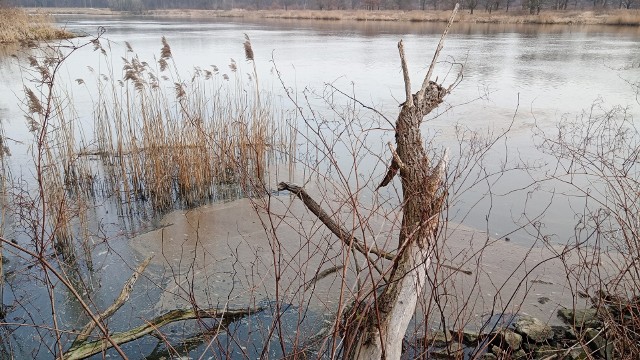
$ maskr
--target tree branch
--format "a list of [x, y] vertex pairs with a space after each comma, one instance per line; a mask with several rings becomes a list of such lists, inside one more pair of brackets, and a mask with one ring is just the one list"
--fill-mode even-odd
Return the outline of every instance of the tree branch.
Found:
[[404, 51], [403, 40], [399, 40], [398, 47], [400, 56], [401, 64], [404, 80], [406, 97], [405, 101], [405, 105], [409, 107], [413, 107], [413, 98], [411, 90], [411, 86], [409, 73]]
[[404, 164], [390, 142], [387, 143], [392, 153], [392, 160], [388, 170], [385, 176], [382, 181], [376, 189], [377, 190], [388, 185], [395, 176], [400, 169], [404, 168]]
[[47, 261], [43, 255], [35, 253], [0, 236], [0, 242], [4, 243], [30, 256], [41, 264], [45, 268], [52, 272], [56, 278], [60, 280], [63, 284], [73, 295], [83, 309], [87, 314], [96, 324], [105, 337], [104, 342], [108, 344], [110, 347], [114, 347], [118, 353], [123, 359], [127, 359], [127, 357], [123, 350], [119, 346], [111, 337], [107, 329], [102, 322], [100, 322], [88, 305], [68, 279], [59, 272]]
[[[177, 321], [205, 318], [223, 318], [226, 322], [231, 322], [238, 318], [253, 314], [263, 310], [263, 308], [230, 310], [226, 309], [220, 310], [212, 307], [212, 309], [196, 310], [192, 309], [184, 310], [179, 309], [170, 311], [164, 314], [154, 318], [145, 324], [124, 332], [111, 334], [110, 337], [112, 341], [119, 345], [135, 340], [149, 334], [158, 328]], [[82, 359], [101, 352], [113, 346], [114, 345], [105, 339], [95, 341], [81, 344], [71, 348], [63, 354], [62, 360], [75, 360]]]
[[[111, 306], [97, 316], [98, 321], [103, 321], [113, 315], [128, 299], [138, 278], [144, 271], [153, 257], [149, 257], [141, 263], [129, 279], [124, 284], [120, 294]], [[80, 332], [74, 341], [71, 347], [74, 347], [86, 340], [97, 325], [94, 320], [91, 320]]]
[[436, 64], [439, 55], [444, 45], [444, 40], [453, 22], [459, 8], [458, 2], [455, 6], [447, 25], [440, 39], [427, 73], [423, 82], [421, 89], [417, 95], [417, 100], [420, 104], [430, 82], [430, 79]]
[[303, 188], [295, 184], [284, 182], [280, 182], [278, 185], [278, 191], [288, 190], [302, 200], [306, 207], [320, 219], [323, 224], [348, 246], [352, 246], [357, 250], [366, 256], [373, 264], [373, 260], [369, 259], [369, 254], [373, 254], [381, 258], [393, 261], [394, 255], [375, 248], [368, 248], [364, 245], [348, 231], [336, 223], [320, 206], [315, 200], [313, 200]]

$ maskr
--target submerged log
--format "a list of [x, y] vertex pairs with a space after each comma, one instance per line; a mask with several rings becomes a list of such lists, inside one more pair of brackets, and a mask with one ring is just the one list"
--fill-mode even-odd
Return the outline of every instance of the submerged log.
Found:
[[120, 293], [111, 306], [101, 313], [90, 320], [78, 334], [71, 346], [59, 359], [64, 360], [82, 359], [105, 351], [110, 348], [118, 346], [138, 339], [158, 330], [159, 328], [174, 322], [187, 320], [209, 318], [218, 318], [221, 325], [226, 325], [243, 317], [265, 310], [261, 308], [231, 309], [222, 308], [198, 309], [178, 309], [169, 311], [148, 321], [144, 324], [126, 331], [110, 334], [97, 340], [89, 341], [89, 337], [95, 328], [101, 325], [103, 321], [115, 314], [127, 302], [137, 280], [142, 274], [151, 261], [151, 256], [140, 264], [129, 279], [125, 283]]
[[[226, 323], [234, 321], [242, 317], [256, 313], [263, 310], [262, 308], [238, 309], [221, 309], [213, 308], [200, 310], [188, 309], [181, 309], [173, 310], [154, 318], [135, 328], [123, 332], [111, 334], [110, 338], [119, 345], [138, 339], [151, 333], [161, 327], [174, 322], [186, 320], [209, 318], [219, 318]], [[106, 350], [113, 346], [106, 338], [89, 342], [82, 342], [71, 348], [63, 354], [62, 359], [67, 360], [72, 360], [83, 359], [92, 355], [97, 354]]]

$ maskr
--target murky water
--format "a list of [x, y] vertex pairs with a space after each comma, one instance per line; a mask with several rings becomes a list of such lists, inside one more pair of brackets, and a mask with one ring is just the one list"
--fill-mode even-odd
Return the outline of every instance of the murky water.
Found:
[[[640, 115], [637, 99], [628, 82], [639, 80], [640, 30], [634, 28], [488, 25], [456, 24], [447, 39], [436, 77], [452, 82], [455, 70], [464, 65], [464, 79], [447, 99], [446, 109], [425, 122], [425, 130], [434, 135], [433, 144], [456, 149], [455, 124], [472, 129], [501, 131], [510, 127], [503, 146], [491, 152], [484, 166], [489, 169], [498, 168], [503, 160], [544, 161], [532, 142], [532, 127], [550, 129], [565, 116], [572, 119], [599, 98], [605, 107], [626, 106], [634, 116]], [[415, 89], [428, 65], [442, 30], [442, 24], [415, 24], [338, 22], [203, 20], [94, 17], [63, 17], [58, 20], [69, 29], [95, 34], [103, 27], [112, 53], [125, 55], [128, 41], [141, 59], [150, 61], [159, 56], [162, 35], [170, 42], [176, 65], [187, 74], [196, 66], [217, 65], [222, 73], [230, 74], [229, 61], [234, 58], [240, 66], [239, 77], [252, 70], [244, 61], [244, 33], [251, 37], [261, 84], [279, 94], [284, 107], [293, 106], [284, 95], [281, 82], [299, 92], [306, 88], [322, 93], [327, 82], [394, 120], [404, 93], [396, 42], [403, 38]], [[261, 223], [248, 202], [225, 209], [223, 204], [187, 212], [174, 212], [162, 219], [152, 216], [132, 219], [119, 213], [117, 208], [106, 199], [92, 210], [93, 225], [103, 236], [94, 255], [97, 271], [87, 286], [94, 294], [99, 309], [107, 307], [134, 266], [148, 255], [155, 255], [146, 277], [140, 281], [131, 302], [112, 321], [135, 326], [139, 317], [152, 317], [161, 308], [189, 305], [179, 290], [191, 286], [200, 289], [197, 295], [213, 304], [257, 304], [272, 295], [268, 263], [245, 266], [270, 246], [261, 235]], [[524, 173], [509, 173], [492, 183], [493, 196], [487, 198], [484, 186], [464, 193], [451, 211], [450, 219], [501, 236], [516, 229], [523, 213], [535, 214], [553, 203], [542, 220], [558, 242], [568, 239], [574, 230], [569, 201], [552, 197], [553, 187], [531, 197], [528, 190], [512, 191], [527, 186], [532, 178]], [[0, 116], [12, 155], [7, 161], [12, 174], [31, 174], [30, 135], [20, 109], [25, 73], [14, 59], [0, 51]], [[67, 60], [60, 80], [67, 82], [82, 121], [89, 119], [92, 97], [75, 79], [91, 80], [90, 65], [98, 73], [107, 72], [97, 53], [87, 46]], [[38, 322], [47, 323], [50, 315], [45, 292], [37, 286], [27, 298], [14, 299], [20, 292], [5, 291], [5, 305], [17, 300], [22, 305], [9, 314], [15, 323], [28, 322], [27, 309], [40, 309]], [[67, 293], [58, 295], [64, 326], [85, 322], [82, 311]], [[229, 344], [229, 339], [218, 339], [228, 351], [258, 354], [265, 349], [247, 349], [248, 344], [255, 343], [271, 320], [257, 317], [257, 335], [247, 335], [247, 344]], [[367, 139], [369, 146], [382, 152], [393, 134], [383, 128]], [[47, 358], [45, 349], [35, 349], [15, 341], [14, 353]], [[336, 306], [325, 298], [309, 317], [313, 322], [319, 314]], [[178, 279], [172, 271], [186, 266], [186, 275], [201, 275], [203, 280]], [[154, 351], [154, 340], [127, 346], [131, 352], [139, 346], [146, 354]], [[524, 230], [510, 235], [514, 242], [526, 245], [531, 239]], [[385, 169], [364, 164], [358, 171], [376, 173], [381, 177]], [[130, 239], [131, 235], [154, 229], [158, 225], [173, 226], [170, 233], [161, 229]], [[21, 327], [13, 336], [43, 336]], [[353, 159], [336, 152], [339, 163], [349, 167]], [[262, 284], [251, 291], [237, 293], [237, 288]], [[6, 49], [23, 61], [25, 56], [17, 49]], [[316, 259], [297, 267], [317, 268]], [[175, 328], [172, 333], [188, 333], [194, 329]], [[346, 102], [340, 95], [334, 94], [337, 105]], [[118, 70], [121, 65], [115, 56], [113, 67]], [[330, 293], [337, 284], [331, 284], [323, 293]], [[293, 311], [293, 319], [304, 312]], [[244, 326], [232, 331], [249, 331]], [[208, 223], [200, 227], [200, 217]], [[176, 292], [161, 292], [162, 287]], [[286, 237], [295, 239], [295, 231]], [[15, 264], [24, 263], [15, 256]], [[276, 76], [276, 66], [282, 77]]]

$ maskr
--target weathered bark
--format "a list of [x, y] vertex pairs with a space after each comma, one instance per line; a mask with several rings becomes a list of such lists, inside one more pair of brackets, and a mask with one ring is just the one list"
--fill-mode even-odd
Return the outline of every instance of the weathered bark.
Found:
[[378, 188], [386, 186], [399, 171], [402, 182], [403, 204], [403, 214], [397, 251], [392, 259], [383, 251], [373, 250], [353, 237], [350, 232], [334, 222], [301, 187], [287, 183], [279, 183], [279, 190], [289, 190], [299, 197], [312, 212], [337, 236], [348, 246], [366, 255], [376, 254], [380, 257], [392, 260], [391, 273], [381, 294], [376, 297], [376, 291], [372, 291], [373, 299], [355, 305], [351, 311], [358, 320], [347, 326], [342, 352], [346, 358], [367, 360], [376, 359], [400, 359], [404, 335], [415, 310], [419, 295], [423, 290], [439, 226], [440, 213], [446, 193], [442, 185], [446, 166], [446, 154], [436, 166], [432, 164], [424, 147], [420, 128], [423, 118], [439, 105], [450, 90], [430, 80], [447, 32], [458, 9], [457, 3], [448, 24], [441, 38], [427, 73], [418, 92], [412, 95], [410, 79], [402, 41], [398, 43], [405, 86], [406, 97], [395, 125], [397, 152], [392, 148], [393, 159], [385, 176]]
[[[431, 253], [436, 239], [439, 226], [439, 216], [446, 193], [442, 188], [443, 179], [446, 163], [446, 154], [436, 167], [432, 165], [425, 149], [420, 129], [423, 118], [440, 104], [449, 91], [430, 79], [447, 32], [458, 9], [456, 5], [448, 25], [442, 36], [420, 90], [415, 95], [411, 95], [411, 85], [402, 42], [398, 43], [406, 93], [406, 98], [396, 122], [395, 131], [398, 159], [394, 159], [387, 175], [395, 173], [394, 168], [399, 168], [404, 202], [402, 223], [399, 237], [398, 250], [389, 281], [383, 292], [377, 299], [376, 303], [368, 307], [366, 318], [358, 330], [359, 336], [353, 349], [348, 355], [355, 359], [399, 359], [402, 351], [402, 340], [415, 310], [418, 298], [424, 287], [427, 271], [431, 261]], [[386, 178], [383, 185], [389, 182]]]

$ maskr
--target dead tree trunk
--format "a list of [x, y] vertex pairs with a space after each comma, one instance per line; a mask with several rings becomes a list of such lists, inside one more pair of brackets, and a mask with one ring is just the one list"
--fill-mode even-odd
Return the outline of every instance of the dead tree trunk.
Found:
[[391, 178], [398, 170], [402, 181], [403, 203], [403, 216], [397, 253], [387, 287], [367, 315], [367, 320], [358, 331], [360, 335], [350, 357], [357, 359], [400, 359], [403, 337], [415, 310], [419, 294], [423, 291], [427, 271], [431, 261], [431, 252], [436, 239], [439, 226], [439, 216], [446, 193], [442, 187], [442, 180], [445, 172], [446, 154], [435, 167], [431, 162], [424, 147], [420, 129], [423, 118], [439, 105], [450, 91], [429, 79], [431, 75], [447, 32], [458, 9], [457, 4], [448, 25], [443, 34], [427, 74], [419, 91], [412, 95], [409, 75], [404, 53], [402, 41], [398, 44], [405, 84], [406, 98], [396, 122], [395, 131], [397, 150], [386, 178]]
[[402, 181], [403, 203], [403, 215], [397, 251], [395, 257], [375, 248], [369, 249], [352, 236], [350, 232], [334, 222], [302, 188], [294, 184], [280, 183], [279, 190], [288, 190], [297, 195], [314, 214], [337, 236], [346, 244], [369, 257], [371, 253], [392, 261], [391, 272], [383, 292], [364, 307], [356, 305], [353, 311], [362, 311], [364, 321], [359, 322], [356, 329], [347, 329], [356, 336], [345, 336], [343, 353], [346, 358], [367, 360], [376, 359], [400, 359], [404, 335], [415, 310], [418, 298], [423, 291], [432, 253], [439, 227], [440, 213], [446, 192], [442, 186], [446, 162], [446, 154], [434, 167], [425, 150], [420, 128], [423, 118], [438, 106], [451, 89], [443, 87], [430, 79], [445, 37], [458, 9], [457, 4], [441, 38], [427, 74], [417, 94], [412, 94], [409, 74], [404, 54], [402, 41], [398, 43], [405, 85], [406, 97], [395, 125], [397, 153], [392, 147], [393, 158], [387, 174], [379, 187], [386, 186], [398, 172]]

